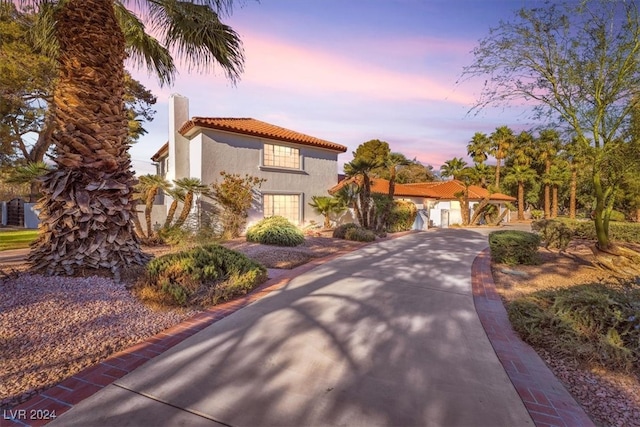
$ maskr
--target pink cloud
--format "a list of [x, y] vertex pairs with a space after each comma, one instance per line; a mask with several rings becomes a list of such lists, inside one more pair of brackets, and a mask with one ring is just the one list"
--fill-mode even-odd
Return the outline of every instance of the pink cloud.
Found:
[[348, 58], [316, 48], [308, 48], [287, 41], [252, 33], [244, 33], [243, 37], [246, 59], [245, 73], [242, 77], [243, 82], [280, 88], [284, 90], [315, 93], [320, 92], [338, 94], [342, 93], [357, 94], [375, 98], [392, 99], [445, 100], [466, 105], [473, 102], [473, 98], [463, 93], [456, 93], [449, 84], [421, 74], [395, 71], [376, 65]]

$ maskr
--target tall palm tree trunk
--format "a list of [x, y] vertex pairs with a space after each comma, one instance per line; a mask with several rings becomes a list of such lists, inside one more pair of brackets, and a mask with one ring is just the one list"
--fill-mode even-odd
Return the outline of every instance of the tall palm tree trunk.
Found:
[[[572, 220], [576, 218], [576, 212], [577, 178], [577, 171], [574, 167], [571, 174], [570, 191], [570, 197], [569, 216]], [[639, 220], [640, 222], [640, 217]]]
[[[551, 217], [551, 190], [549, 182], [544, 182], [544, 218], [547, 219]], [[545, 175], [548, 179], [550, 173], [551, 167], [551, 162], [547, 159], [545, 166]]]
[[496, 162], [495, 179], [495, 183], [496, 191], [499, 191], [500, 179], [500, 174], [501, 158], [496, 158]]
[[74, 274], [76, 268], [91, 269], [105, 268], [117, 275], [122, 268], [134, 264], [143, 264], [146, 260], [132, 226], [132, 216], [136, 214], [133, 199], [134, 177], [127, 152], [127, 121], [123, 111], [123, 93], [125, 45], [123, 35], [115, 19], [112, 0], [69, 0], [61, 9], [57, 17], [57, 38], [59, 42], [59, 58], [60, 74], [53, 101], [56, 123], [52, 137], [55, 148], [57, 169], [43, 177], [43, 197], [38, 206], [41, 222], [40, 234], [29, 257], [33, 269], [48, 274]]
[[518, 220], [521, 221], [525, 219], [524, 216], [524, 182], [518, 182], [518, 191], [517, 189], [518, 195]]
[[558, 185], [554, 184], [552, 187], [552, 195], [551, 214], [551, 218], [556, 218], [558, 215]]

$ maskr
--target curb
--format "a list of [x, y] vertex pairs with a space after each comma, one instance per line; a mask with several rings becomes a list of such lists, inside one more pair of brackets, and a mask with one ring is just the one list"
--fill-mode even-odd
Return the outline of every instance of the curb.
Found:
[[548, 427], [595, 426], [583, 409], [550, 370], [532, 347], [522, 341], [513, 329], [502, 301], [495, 288], [491, 271], [489, 247], [476, 257], [472, 265], [472, 288], [475, 307], [483, 327], [499, 359], [535, 424], [539, 427]]
[[[106, 359], [79, 372], [13, 408], [3, 411], [3, 415], [0, 419], [0, 427], [27, 426], [42, 426], [71, 409], [75, 405], [126, 375], [138, 367], [203, 329], [277, 290], [286, 286], [292, 279], [329, 261], [381, 241], [374, 241], [352, 249], [344, 249], [327, 256], [313, 259], [305, 264], [279, 274], [265, 282], [246, 295], [225, 303], [214, 306], [178, 324], [126, 349], [112, 355]], [[391, 240], [413, 234], [413, 231], [395, 233], [381, 242]]]

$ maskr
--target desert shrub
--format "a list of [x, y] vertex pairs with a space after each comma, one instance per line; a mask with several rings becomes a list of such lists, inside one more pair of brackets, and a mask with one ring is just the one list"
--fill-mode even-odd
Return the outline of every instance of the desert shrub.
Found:
[[251, 207], [256, 189], [259, 188], [266, 179], [255, 177], [247, 174], [243, 177], [238, 174], [232, 174], [221, 170], [222, 181], [212, 183], [213, 197], [221, 206], [221, 211], [219, 216], [222, 229], [222, 235], [225, 239], [238, 237], [245, 226], [249, 211]]
[[370, 242], [375, 240], [376, 236], [374, 232], [370, 230], [360, 227], [350, 228], [346, 231], [344, 239], [348, 240], [362, 242]]
[[401, 200], [395, 200], [389, 216], [387, 232], [396, 232], [411, 230], [417, 215], [417, 208], [413, 202]]
[[492, 259], [496, 262], [512, 265], [521, 264], [529, 265], [538, 263], [538, 250], [541, 240], [537, 234], [515, 230], [501, 230], [489, 233], [489, 242]]
[[358, 228], [358, 225], [354, 223], [347, 223], [339, 226], [334, 229], [332, 236], [335, 238], [345, 239], [346, 233], [349, 229]]
[[575, 232], [564, 222], [555, 220], [551, 220], [541, 219], [543, 220], [534, 221], [531, 226], [533, 231], [538, 232], [543, 242], [544, 248], [554, 248], [562, 250], [566, 250]]
[[[615, 241], [633, 243], [640, 243], [640, 223], [622, 222], [609, 222], [609, 237]], [[578, 238], [590, 240], [596, 240], [595, 226], [592, 220], [585, 221], [562, 218], [558, 218], [550, 221], [562, 222], [571, 232], [573, 238]]]
[[247, 293], [267, 278], [266, 269], [260, 264], [235, 251], [213, 244], [162, 256], [150, 261], [146, 268], [146, 276], [143, 283], [138, 287], [146, 288], [144, 294], [150, 295], [149, 289], [154, 290], [158, 300], [166, 303], [184, 306], [198, 306], [213, 305]]
[[247, 241], [270, 245], [285, 246], [296, 246], [304, 243], [304, 236], [303, 232], [285, 218], [280, 216], [273, 216], [264, 219], [249, 228], [246, 235]]
[[627, 371], [637, 367], [640, 359], [640, 289], [627, 288], [600, 284], [588, 284], [574, 287], [552, 290], [544, 290], [519, 298], [508, 304], [507, 308], [511, 323], [524, 340], [533, 345], [544, 348], [553, 353], [568, 357], [573, 357], [582, 362], [594, 362], [612, 369]]
[[620, 222], [624, 222], [626, 219], [625, 214], [619, 211], [612, 210], [614, 211], [611, 212], [610, 221]]
[[535, 210], [531, 210], [531, 218], [534, 220], [539, 220], [543, 218], [544, 214], [545, 213], [541, 210], [537, 210], [533, 209]]
[[183, 227], [170, 226], [161, 228], [157, 231], [158, 235], [162, 242], [166, 243], [170, 245], [180, 245], [190, 240], [192, 232]]

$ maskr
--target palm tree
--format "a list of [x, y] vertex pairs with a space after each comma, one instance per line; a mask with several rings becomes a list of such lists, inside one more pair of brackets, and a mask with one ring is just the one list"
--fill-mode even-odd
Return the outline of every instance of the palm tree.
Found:
[[544, 186], [544, 217], [548, 218], [552, 217], [551, 210], [551, 187], [550, 176], [552, 163], [558, 154], [560, 147], [560, 143], [559, 134], [554, 129], [547, 129], [540, 132], [537, 142], [538, 149], [536, 155], [540, 161], [544, 162], [545, 167], [543, 180]]
[[551, 205], [550, 218], [556, 218], [558, 215], [558, 192], [559, 186], [566, 182], [568, 180], [571, 173], [569, 169], [567, 161], [560, 159], [556, 159], [553, 163], [550, 169], [549, 175], [547, 176], [547, 180], [550, 184], [552, 192], [551, 199]]
[[331, 226], [330, 217], [331, 214], [338, 214], [344, 211], [346, 208], [341, 202], [340, 200], [334, 197], [324, 196], [312, 196], [312, 200], [309, 204], [316, 212], [324, 216], [324, 222], [323, 227], [328, 230]]
[[139, 178], [139, 183], [136, 190], [142, 195], [141, 199], [145, 204], [146, 237], [150, 241], [152, 241], [155, 234], [152, 227], [151, 214], [154, 202], [156, 197], [161, 190], [165, 191], [169, 189], [171, 185], [163, 176], [149, 174], [148, 175], [144, 175]]
[[40, 162], [30, 162], [25, 165], [14, 168], [6, 181], [7, 183], [22, 184], [30, 184], [30, 191], [29, 202], [35, 202], [39, 191], [40, 184], [39, 179], [51, 170], [50, 166], [43, 162], [39, 161]]
[[384, 166], [388, 169], [389, 179], [388, 200], [384, 207], [382, 215], [379, 222], [380, 231], [387, 228], [388, 219], [389, 219], [393, 205], [393, 200], [395, 193], [395, 186], [397, 174], [399, 167], [410, 165], [410, 161], [401, 153], [391, 153], [387, 159]]
[[176, 187], [172, 187], [164, 191], [168, 196], [172, 198], [172, 202], [169, 208], [165, 222], [163, 226], [165, 229], [170, 227], [173, 221], [179, 202], [184, 202], [186, 193], [182, 188]]
[[356, 157], [351, 162], [344, 165], [344, 171], [347, 177], [352, 178], [361, 178], [360, 190], [358, 194], [360, 203], [359, 212], [359, 221], [361, 226], [365, 228], [369, 228], [371, 223], [371, 216], [372, 212], [371, 205], [371, 171], [381, 166], [381, 164], [375, 160], [370, 160]]
[[491, 141], [487, 135], [480, 132], [476, 132], [467, 146], [468, 155], [472, 157], [473, 161], [478, 164], [482, 164], [486, 161], [491, 150]]
[[38, 3], [55, 23], [54, 30], [60, 74], [53, 98], [55, 129], [52, 136], [57, 169], [43, 178], [43, 199], [40, 205], [41, 231], [29, 257], [34, 270], [52, 274], [74, 274], [74, 267], [107, 268], [117, 275], [122, 268], [134, 264], [143, 264], [146, 260], [132, 226], [132, 218], [136, 215], [133, 192], [135, 182], [127, 149], [127, 123], [123, 108], [124, 60], [128, 55], [140, 65], [146, 65], [156, 69], [161, 82], [169, 84], [176, 70], [163, 54], [172, 50], [181, 58], [204, 70], [218, 63], [233, 82], [241, 73], [243, 60], [239, 37], [232, 29], [219, 21], [219, 13], [229, 12], [233, 0], [213, 0], [196, 3], [175, 0], [136, 2], [137, 6], [144, 5], [149, 24], [165, 42], [154, 46], [162, 49], [150, 50], [147, 55], [136, 55], [136, 43], [126, 43], [124, 34], [144, 34], [143, 23], [118, 0], [51, 0]]
[[203, 184], [198, 178], [182, 178], [174, 181], [176, 186], [185, 192], [183, 207], [180, 215], [176, 221], [174, 227], [181, 227], [187, 219], [192, 207], [194, 199], [194, 196], [205, 195], [210, 195], [210, 187]]
[[467, 167], [467, 163], [461, 158], [454, 157], [453, 159], [445, 161], [443, 165], [442, 165], [440, 169], [441, 173], [441, 176], [446, 177], [452, 177], [455, 179], [459, 179], [463, 170]]
[[491, 146], [491, 153], [496, 160], [495, 183], [495, 187], [498, 191], [500, 187], [500, 169], [502, 160], [506, 157], [510, 146], [514, 142], [515, 138], [511, 129], [505, 125], [497, 128], [490, 136]]
[[515, 164], [509, 170], [505, 177], [505, 182], [509, 184], [510, 183], [517, 184], [518, 212], [517, 216], [518, 220], [524, 220], [525, 188], [525, 184], [529, 183], [536, 179], [537, 175], [536, 172], [527, 165]]

